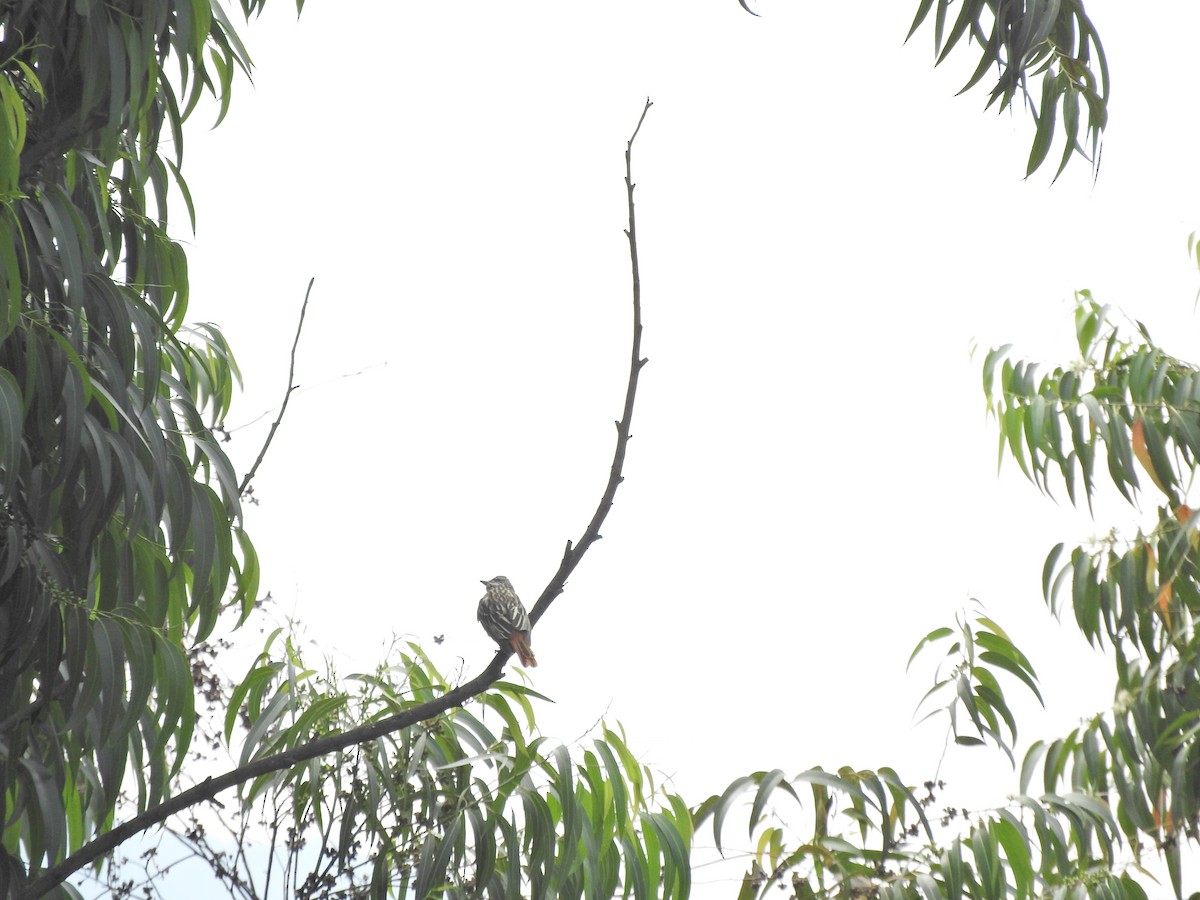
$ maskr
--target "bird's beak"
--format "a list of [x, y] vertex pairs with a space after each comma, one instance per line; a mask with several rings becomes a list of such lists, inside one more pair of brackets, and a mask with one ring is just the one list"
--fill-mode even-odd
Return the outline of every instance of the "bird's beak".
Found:
[[480, 580], [480, 583], [484, 584], [485, 586], [489, 584], [490, 583], [486, 580]]

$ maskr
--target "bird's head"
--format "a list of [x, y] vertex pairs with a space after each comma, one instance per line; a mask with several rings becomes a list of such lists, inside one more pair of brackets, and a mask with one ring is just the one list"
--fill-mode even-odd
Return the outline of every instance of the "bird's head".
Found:
[[512, 585], [509, 579], [505, 576], [500, 575], [488, 580], [480, 580], [486, 587], [502, 586], [512, 590]]

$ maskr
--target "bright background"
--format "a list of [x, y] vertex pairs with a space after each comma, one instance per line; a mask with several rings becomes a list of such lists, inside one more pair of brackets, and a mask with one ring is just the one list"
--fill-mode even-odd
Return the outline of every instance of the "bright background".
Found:
[[[634, 149], [647, 356], [623, 485], [602, 534], [536, 631], [533, 686], [558, 702], [539, 713], [546, 733], [574, 742], [600, 719], [624, 724], [631, 747], [694, 805], [754, 769], [892, 765], [913, 784], [934, 776], [944, 737], [942, 724], [911, 724], [932, 665], [903, 669], [915, 641], [977, 597], [1034, 661], [1049, 703], [1044, 715], [1011, 685], [1024, 740], [1060, 735], [1111, 702], [1110, 663], [1049, 617], [1040, 596], [1041, 565], [1052, 544], [1135, 524], [1135, 511], [1102, 502], [1095, 521], [1044, 498], [1009, 465], [997, 477], [995, 424], [985, 418], [979, 372], [984, 352], [1002, 342], [1056, 365], [1075, 357], [1071, 293], [1081, 287], [1141, 320], [1172, 353], [1195, 360], [1195, 267], [1184, 250], [1198, 210], [1193, 107], [1195, 4], [1165, 1], [1151, 18], [1112, 0], [1086, 4], [1107, 48], [1115, 86], [1098, 182], [1081, 158], [1051, 187], [1061, 143], [1038, 175], [1022, 180], [1032, 127], [1024, 110], [983, 113], [987, 87], [955, 97], [978, 58], [963, 48], [935, 71], [929, 23], [904, 45], [917, 1], [821, 4], [758, 0], [754, 19], [733, 0], [609, 0], [605, 3], [412, 3], [311, 0], [297, 24], [293, 4], [278, 0], [243, 35], [257, 66], [254, 87], [239, 79], [228, 120], [212, 133], [194, 119], [183, 166], [198, 204], [198, 231], [189, 235], [193, 319], [219, 323], [237, 351], [247, 386], [231, 417], [233, 459], [247, 469], [283, 394], [296, 318], [308, 278], [317, 278], [298, 358], [298, 391], [257, 480], [248, 522], [263, 561], [264, 587], [305, 626], [310, 657], [333, 659], [342, 673], [373, 668], [395, 634], [422, 642], [447, 673], [476, 674], [495, 650], [474, 619], [480, 579], [506, 573], [531, 606], [556, 567], [566, 540], [579, 537], [605, 485], [627, 373], [631, 318], [622, 152], [648, 94], [655, 101]], [[951, 750], [942, 766], [946, 805], [1001, 804], [1017, 779], [997, 752]], [[732, 869], [702, 868], [696, 897], [732, 896], [744, 859]]]

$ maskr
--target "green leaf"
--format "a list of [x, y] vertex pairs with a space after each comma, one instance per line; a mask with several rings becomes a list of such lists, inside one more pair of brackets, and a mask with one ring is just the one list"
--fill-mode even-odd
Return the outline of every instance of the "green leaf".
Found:
[[944, 881], [944, 892], [943, 897], [947, 900], [958, 900], [963, 894], [963, 886], [966, 879], [966, 869], [962, 861], [961, 848], [961, 841], [956, 837], [948, 849], [942, 853], [941, 861], [941, 869]]
[[733, 800], [755, 781], [751, 776], [742, 776], [733, 781], [720, 796], [715, 805], [713, 812], [713, 831], [714, 839], [718, 852], [723, 854], [723, 850], [721, 838], [724, 820], [730, 810]]
[[34, 844], [50, 859], [59, 858], [67, 847], [67, 839], [62, 802], [51, 772], [37, 760], [22, 756], [16, 760], [17, 778], [25, 789], [25, 794], [37, 802], [30, 802], [26, 808], [29, 818], [28, 825], [34, 833]]
[[926, 645], [939, 641], [953, 634], [952, 628], [944, 627], [940, 627], [930, 632], [921, 639], [916, 645], [910, 655], [906, 667], [906, 671], [910, 668], [912, 663]]
[[781, 787], [786, 791], [799, 803], [799, 799], [791, 785], [786, 781], [784, 773], [779, 768], [767, 773], [756, 773], [755, 777], [759, 785], [752, 807], [749, 830], [751, 838], [764, 808], [771, 795], [777, 787]]
[[42, 197], [42, 207], [53, 232], [53, 241], [67, 281], [67, 298], [75, 315], [79, 316], [82, 308], [85, 288], [84, 283], [83, 250], [81, 243], [81, 228], [78, 227], [73, 205], [63, 194], [60, 188], [56, 186]]
[[643, 824], [648, 825], [656, 836], [663, 850], [665, 891], [663, 895], [664, 900], [671, 897], [687, 898], [690, 894], [691, 886], [691, 873], [688, 849], [674, 824], [669, 817], [658, 813], [648, 813], [642, 818]]
[[[621, 839], [622, 853], [625, 864], [625, 878], [626, 884], [632, 887], [634, 897], [638, 900], [651, 900], [655, 895], [650, 886], [657, 888], [657, 879], [651, 880], [648, 862], [639, 845], [635, 844], [629, 837], [623, 835]], [[520, 893], [513, 893], [510, 897], [517, 898], [521, 897]]]
[[1007, 810], [1000, 810], [998, 814], [1000, 818], [991, 823], [992, 830], [1003, 849], [1013, 878], [1016, 897], [1035, 897], [1035, 874], [1032, 864], [1030, 836], [1020, 821]]
[[[462, 817], [456, 817], [452, 821], [445, 834], [440, 840], [427, 840], [423, 849], [421, 861], [417, 868], [417, 878], [414, 888], [414, 896], [420, 900], [430, 897], [439, 897], [443, 894], [441, 888], [446, 882], [446, 871], [452, 856], [463, 825]], [[436, 848], [436, 854], [426, 852]]]
[[[951, 50], [971, 26], [977, 14], [977, 4], [971, 0], [963, 0], [959, 14], [945, 39], [935, 64], [939, 64], [945, 60]], [[938, 39], [941, 44], [942, 42], [940, 35]]]
[[1032, 175], [1045, 159], [1048, 154], [1054, 136], [1056, 123], [1056, 110], [1059, 97], [1063, 90], [1059, 77], [1047, 73], [1043, 79], [1043, 90], [1034, 139], [1027, 164], [1026, 177]]
[[21, 389], [15, 377], [6, 369], [0, 367], [0, 490], [5, 498], [11, 497], [18, 482], [22, 450], [23, 424], [24, 417], [22, 407]]
[[[608, 745], [602, 741], [596, 740], [594, 744], [608, 774], [609, 782], [614, 795], [613, 806], [616, 818], [616, 827], [619, 832], [623, 832], [629, 823], [632, 801], [626, 789], [625, 778], [615, 757]], [[718, 849], [720, 851], [719, 825], [714, 821], [714, 832]]]
[[1044, 702], [1036, 683], [1036, 674], [1028, 660], [1012, 643], [994, 634], [984, 631], [977, 631], [975, 635], [976, 643], [987, 650], [979, 655], [981, 660], [1010, 672], [1026, 684], [1044, 707]]
[[[992, 407], [995, 368], [998, 363], [1002, 362], [1012, 348], [1013, 344], [1006, 344], [990, 350], [986, 356], [983, 366], [983, 389], [989, 405], [989, 411]], [[997, 398], [1002, 402], [1004, 398]]]
[[[22, 308], [23, 288], [19, 274], [20, 269], [17, 251], [19, 232], [19, 226], [13, 223], [10, 209], [0, 202], [0, 341], [7, 340], [20, 320]], [[14, 155], [13, 162], [18, 159]]]
[[1058, 562], [1066, 545], [1060, 542], [1049, 553], [1043, 566], [1042, 579], [1042, 590], [1044, 599], [1049, 606], [1053, 607], [1053, 599], [1056, 592], [1051, 589], [1054, 571], [1058, 566]]

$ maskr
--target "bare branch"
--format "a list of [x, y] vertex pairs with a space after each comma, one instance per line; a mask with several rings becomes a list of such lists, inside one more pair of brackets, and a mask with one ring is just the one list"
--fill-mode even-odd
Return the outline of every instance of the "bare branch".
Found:
[[277, 417], [272, 424], [262, 447], [254, 463], [245, 476], [239, 488], [239, 496], [244, 495], [264, 458], [286, 411], [290, 396], [297, 387], [294, 381], [295, 366], [298, 345], [302, 330], [311, 291], [315, 281], [314, 277], [309, 281], [302, 306], [290, 356], [290, 362], [287, 388]]
[[628, 218], [628, 227], [625, 232], [629, 241], [632, 277], [633, 329], [630, 369], [622, 418], [617, 423], [617, 440], [609, 478], [598, 507], [580, 539], [573, 546], [569, 540], [558, 569], [530, 612], [531, 622], [536, 623], [556, 597], [563, 591], [566, 581], [591, 545], [601, 538], [600, 529], [613, 503], [617, 489], [623, 479], [622, 473], [628, 442], [640, 369], [649, 361], [641, 357], [641, 289], [635, 221], [634, 192], [635, 185], [632, 180], [631, 159], [632, 147], [652, 103], [648, 97], [625, 153]]

